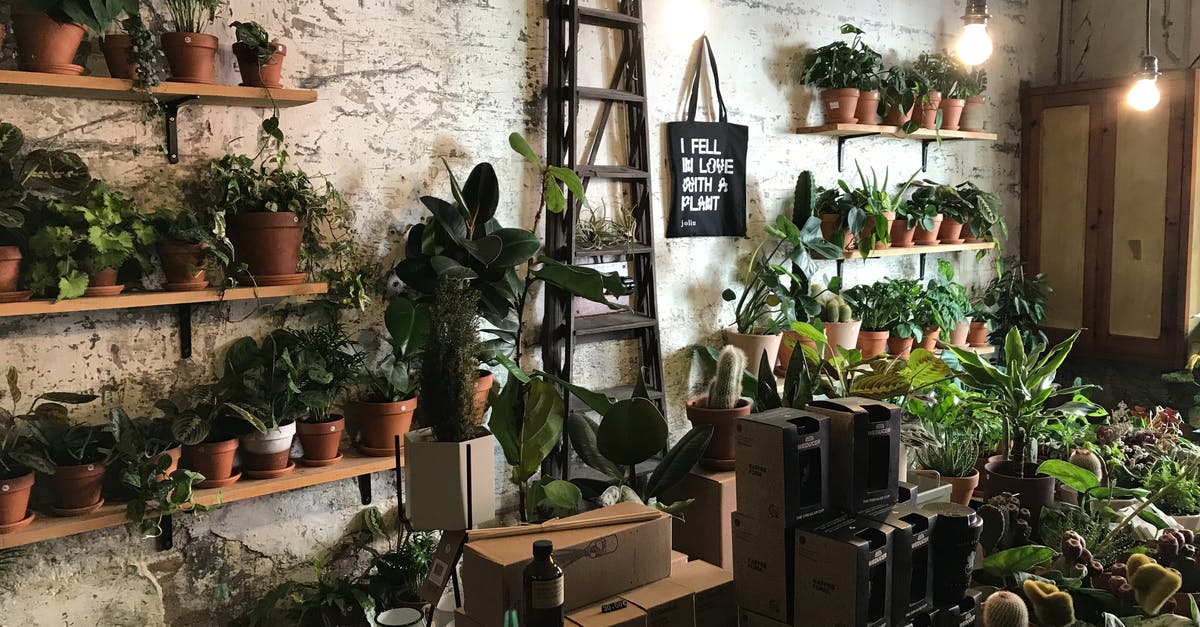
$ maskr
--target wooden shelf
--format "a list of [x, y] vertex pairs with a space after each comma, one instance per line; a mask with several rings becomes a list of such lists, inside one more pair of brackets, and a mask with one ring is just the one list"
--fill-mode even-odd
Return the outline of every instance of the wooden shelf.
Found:
[[[874, 135], [904, 139], [928, 141], [936, 141], [939, 133], [929, 129], [920, 129], [911, 134], [903, 132], [901, 127], [880, 125], [846, 124], [827, 124], [811, 127], [803, 127], [797, 130], [797, 134], [806, 134], [848, 138]], [[947, 140], [997, 141], [998, 137], [997, 133], [943, 130], [939, 132], [942, 140]]]
[[[905, 248], [890, 247], [871, 251], [867, 258], [878, 258], [959, 252], [968, 251], [990, 250], [996, 248], [996, 244], [992, 242], [983, 242], [981, 243], [971, 243], [925, 246], [916, 246]], [[845, 251], [841, 260], [862, 259], [860, 252], [856, 249]], [[818, 256], [817, 260], [830, 260]]]
[[[396, 465], [393, 457], [367, 457], [353, 450], [343, 450], [344, 459], [336, 465], [319, 468], [308, 467], [298, 464], [293, 472], [280, 478], [263, 480], [243, 479], [225, 488], [196, 490], [195, 501], [202, 505], [215, 505], [218, 501], [223, 504], [366, 475], [393, 469]], [[37, 512], [37, 516], [31, 525], [20, 531], [0, 535], [0, 549], [15, 547], [102, 529], [122, 526], [128, 523], [125, 517], [125, 503], [104, 504], [96, 513], [75, 517], [56, 517], [48, 513]]]
[[[131, 80], [89, 76], [71, 76], [7, 70], [0, 70], [0, 94], [119, 101], [149, 101], [150, 93], [135, 89]], [[225, 106], [270, 108], [274, 99], [274, 105], [283, 108], [306, 105], [317, 101], [318, 96], [315, 90], [281, 89], [268, 90], [264, 88], [165, 82], [149, 91], [161, 100], [191, 100], [198, 104]]]
[[85, 297], [61, 301], [33, 300], [23, 302], [0, 304], [0, 317], [54, 314], [163, 306], [168, 306], [300, 296], [312, 296], [328, 293], [328, 284], [323, 282], [284, 286], [231, 288], [223, 290], [218, 289], [184, 292], [138, 292], [108, 297]]

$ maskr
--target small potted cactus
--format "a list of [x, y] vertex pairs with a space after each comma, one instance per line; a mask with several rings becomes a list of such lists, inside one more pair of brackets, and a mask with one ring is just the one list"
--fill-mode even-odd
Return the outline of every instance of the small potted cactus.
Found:
[[1029, 612], [1023, 599], [1015, 593], [1005, 590], [999, 590], [989, 596], [982, 606], [982, 618], [984, 627], [1029, 627]]
[[853, 308], [840, 296], [834, 296], [824, 303], [821, 318], [823, 325], [823, 329], [829, 342], [826, 351], [826, 358], [832, 357], [833, 347], [838, 346], [850, 350], [856, 347], [862, 323], [861, 319], [856, 319]]
[[733, 470], [735, 463], [735, 426], [737, 420], [750, 414], [753, 406], [751, 400], [741, 396], [743, 374], [746, 368], [746, 355], [735, 346], [726, 346], [719, 355], [715, 377], [708, 383], [706, 394], [688, 401], [686, 410], [687, 416], [695, 427], [710, 423], [714, 428], [711, 439], [699, 463], [705, 469], [719, 471]]

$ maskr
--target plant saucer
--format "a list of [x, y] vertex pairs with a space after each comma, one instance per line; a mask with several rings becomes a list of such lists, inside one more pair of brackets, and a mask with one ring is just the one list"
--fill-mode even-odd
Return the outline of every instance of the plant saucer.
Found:
[[[388, 457], [396, 455], [394, 447], [375, 448], [359, 444], [357, 448], [363, 454], [370, 457]], [[403, 455], [403, 446], [400, 451]]]
[[963, 244], [968, 240], [962, 239], [953, 239], [951, 240], [942, 240], [940, 243], [944, 245], [952, 245]]
[[243, 275], [239, 277], [239, 282], [245, 287], [262, 287], [277, 286], [296, 285], [305, 283], [308, 278], [307, 273], [297, 273], [293, 274], [271, 275], [252, 275], [254, 276]]
[[56, 516], [65, 517], [72, 517], [86, 515], [94, 512], [98, 510], [104, 505], [105, 501], [102, 497], [99, 501], [91, 505], [78, 508], [63, 508], [52, 506], [51, 510]]
[[336, 457], [329, 459], [315, 460], [311, 460], [302, 457], [300, 461], [304, 466], [313, 467], [324, 467], [331, 466], [340, 462], [344, 457], [340, 452]]
[[100, 297], [115, 296], [119, 294], [124, 290], [125, 287], [122, 283], [121, 285], [89, 287], [85, 290], [84, 295], [86, 297]]
[[232, 475], [226, 478], [220, 479], [208, 479], [196, 485], [197, 488], [205, 489], [226, 487], [238, 481], [241, 477], [242, 473], [239, 471], [234, 471]]
[[28, 290], [23, 291], [7, 292], [0, 292], [0, 303], [10, 303], [27, 301], [32, 297], [32, 292]]
[[28, 64], [18, 68], [24, 71], [62, 75], [72, 75], [77, 76], [82, 74], [84, 70], [83, 66], [72, 64]]
[[164, 285], [164, 289], [170, 292], [193, 291], [201, 291], [209, 288], [209, 284], [207, 280], [201, 280], [201, 281], [174, 283], [167, 283]]
[[36, 516], [31, 510], [27, 510], [27, 514], [25, 518], [16, 522], [3, 525], [0, 525], [0, 534], [11, 533], [22, 529], [30, 525], [35, 520]]
[[267, 470], [253, 470], [247, 469], [243, 471], [248, 479], [272, 479], [284, 476], [295, 470], [296, 466], [294, 462], [289, 459], [287, 464], [284, 468]]

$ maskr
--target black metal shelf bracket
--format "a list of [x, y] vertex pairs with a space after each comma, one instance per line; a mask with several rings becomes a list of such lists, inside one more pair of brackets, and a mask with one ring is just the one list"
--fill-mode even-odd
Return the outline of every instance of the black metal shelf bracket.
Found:
[[368, 505], [372, 503], [372, 493], [371, 474], [365, 474], [357, 477], [361, 501], [362, 505]]
[[925, 281], [926, 277], [927, 255], [926, 253], [920, 253], [919, 256], [919, 275], [921, 282]]
[[921, 170], [923, 172], [927, 172], [928, 168], [929, 147], [931, 143], [933, 143], [937, 140], [922, 140], [921, 145], [922, 143]]
[[870, 133], [866, 134], [840, 135], [837, 138], [837, 164], [838, 172], [843, 172], [845, 169], [845, 161], [844, 157], [845, 145], [848, 140], [864, 137], [879, 135], [877, 133]]
[[181, 359], [190, 359], [192, 355], [192, 305], [187, 303], [177, 305], [177, 322], [179, 337]]
[[172, 515], [163, 515], [159, 522], [160, 528], [160, 533], [156, 539], [156, 546], [158, 551], [165, 551], [170, 550], [174, 547], [173, 530], [174, 530], [173, 519]]
[[845, 258], [840, 258], [836, 260], [836, 276], [840, 279], [844, 279], [844, 274]]
[[199, 96], [193, 95], [174, 100], [163, 104], [165, 119], [166, 143], [167, 157], [170, 164], [178, 164], [180, 154], [178, 136], [178, 118], [179, 110], [181, 106], [195, 100], [198, 100]]

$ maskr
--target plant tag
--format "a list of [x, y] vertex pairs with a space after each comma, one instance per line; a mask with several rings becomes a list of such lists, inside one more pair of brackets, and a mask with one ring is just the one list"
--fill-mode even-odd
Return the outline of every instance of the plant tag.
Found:
[[455, 570], [460, 559], [467, 539], [466, 531], [444, 531], [430, 566], [429, 573], [419, 590], [421, 599], [436, 606], [442, 597], [446, 586], [449, 582], [452, 574]]
[[840, 109], [840, 102], [836, 101], [832, 101], [828, 103], [828, 105], [831, 110], [836, 110]]

